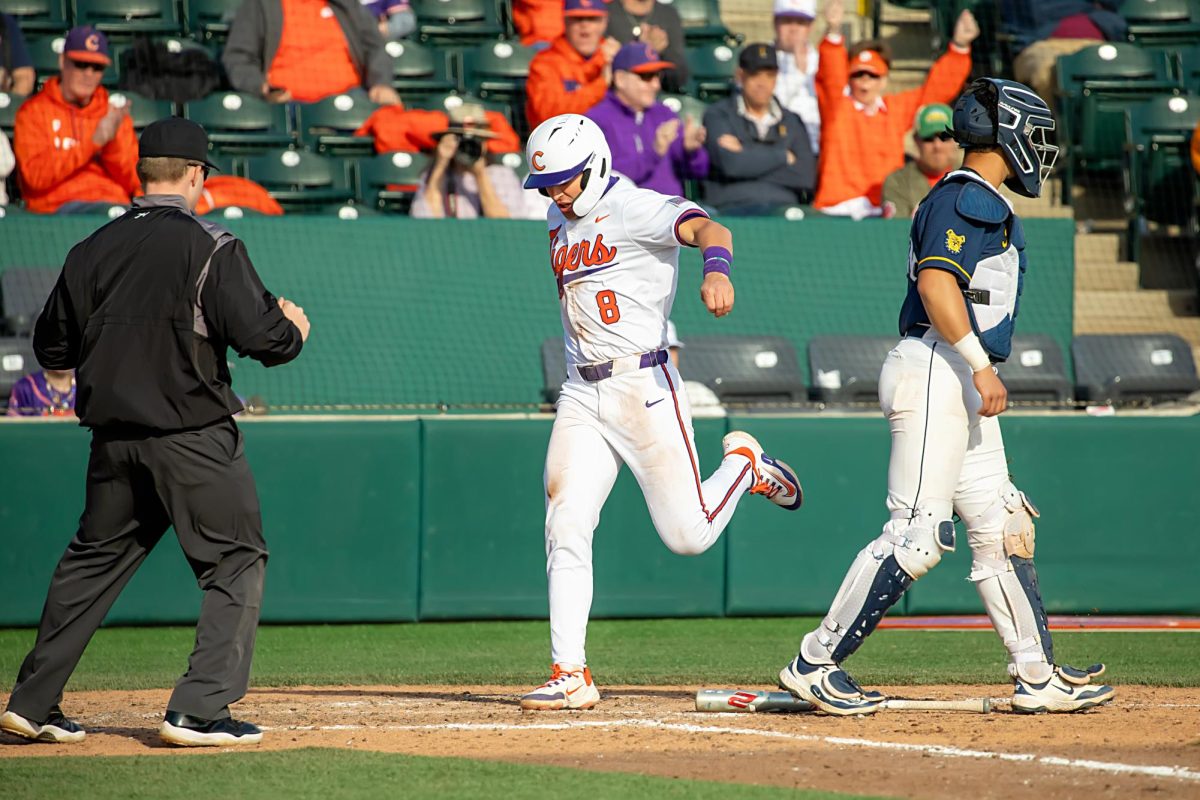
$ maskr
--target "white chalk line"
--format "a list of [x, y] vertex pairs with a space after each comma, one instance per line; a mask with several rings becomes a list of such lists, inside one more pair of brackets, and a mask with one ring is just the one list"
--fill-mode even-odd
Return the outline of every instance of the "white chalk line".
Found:
[[288, 726], [278, 730], [301, 731], [356, 731], [375, 730], [398, 731], [553, 731], [594, 728], [645, 727], [689, 733], [747, 736], [829, 744], [852, 747], [925, 753], [944, 757], [986, 759], [1029, 763], [1101, 772], [1200, 781], [1200, 771], [1177, 766], [1134, 765], [1085, 759], [1070, 759], [1059, 757], [965, 749], [942, 745], [888, 742], [856, 738], [811, 735], [778, 731], [666, 722], [662, 720], [584, 720], [554, 723], [513, 724], [509, 723], [442, 723], [438, 724], [366, 726], [362, 725]]

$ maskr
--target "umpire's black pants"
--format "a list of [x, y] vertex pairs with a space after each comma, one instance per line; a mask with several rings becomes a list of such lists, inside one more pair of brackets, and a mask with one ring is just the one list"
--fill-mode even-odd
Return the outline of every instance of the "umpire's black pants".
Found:
[[76, 534], [54, 571], [35, 646], [22, 664], [8, 709], [41, 724], [61, 700], [63, 689], [86, 646], [123, 588], [168, 528], [172, 524], [204, 595], [188, 670], [177, 683], [167, 709], [207, 720], [229, 716], [228, 705], [243, 697], [247, 689], [260, 608], [267, 554], [254, 479], [243, 454], [243, 438], [230, 417], [205, 428], [154, 436], [133, 436], [97, 430], [93, 435], [87, 478], [85, 509]]

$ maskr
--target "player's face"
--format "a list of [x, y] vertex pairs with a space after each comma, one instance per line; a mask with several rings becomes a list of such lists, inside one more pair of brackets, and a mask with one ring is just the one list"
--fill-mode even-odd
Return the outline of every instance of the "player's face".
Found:
[[760, 109], [765, 108], [769, 105], [776, 86], [778, 71], [773, 69], [766, 69], [753, 72], [747, 72], [739, 69], [738, 73], [742, 89], [743, 96], [747, 104], [753, 108]]
[[883, 92], [887, 84], [887, 76], [877, 76], [865, 70], [858, 70], [851, 73], [849, 82], [850, 90], [853, 99], [864, 105], [873, 105]]
[[92, 96], [101, 82], [105, 69], [103, 65], [81, 62], [77, 63], [63, 54], [60, 58], [61, 78], [61, 91], [64, 98], [69, 102], [84, 105], [91, 101]]
[[785, 51], [794, 51], [800, 44], [808, 41], [811, 30], [811, 21], [793, 17], [775, 17], [776, 42], [778, 49]]
[[565, 35], [568, 42], [578, 53], [586, 58], [590, 58], [597, 50], [605, 34], [607, 23], [607, 16], [591, 16], [587, 17], [566, 17], [565, 22]]
[[564, 184], [547, 187], [546, 193], [567, 219], [576, 219], [580, 218], [572, 210], [573, 204], [582, 191], [583, 172]]
[[919, 136], [915, 137], [918, 151], [918, 163], [925, 172], [931, 174], [939, 174], [947, 171], [955, 167], [959, 159], [959, 149], [948, 132], [923, 139]]

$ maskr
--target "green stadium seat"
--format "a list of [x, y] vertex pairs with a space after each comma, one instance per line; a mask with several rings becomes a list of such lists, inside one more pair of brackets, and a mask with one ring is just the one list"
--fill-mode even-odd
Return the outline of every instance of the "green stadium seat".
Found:
[[0, 0], [0, 12], [8, 14], [17, 18], [22, 31], [26, 35], [37, 33], [49, 33], [64, 34], [69, 27], [64, 0]]
[[361, 89], [329, 97], [312, 104], [300, 104], [296, 106], [297, 130], [302, 141], [310, 147], [323, 154], [339, 156], [348, 155], [368, 155], [373, 153], [374, 138], [370, 136], [363, 137], [352, 135], [379, 106], [371, 102]]
[[697, 123], [701, 123], [708, 104], [697, 98], [687, 95], [664, 95], [659, 95], [659, 100], [683, 119], [691, 116]]
[[387, 42], [385, 49], [394, 59], [392, 85], [402, 95], [447, 92], [453, 90], [458, 86], [452, 65], [457, 64], [458, 52], [450, 48], [434, 48], [415, 42]]
[[1127, 159], [1125, 177], [1128, 218], [1126, 257], [1133, 262], [1139, 259], [1141, 238], [1148, 222], [1164, 225], [1180, 225], [1195, 231], [1195, 206], [1193, 202], [1196, 182], [1195, 172], [1190, 160], [1190, 146], [1193, 133], [1200, 122], [1200, 97], [1165, 95], [1126, 108]]
[[185, 0], [186, 10], [185, 18], [188, 34], [200, 40], [213, 40], [222, 41], [227, 37], [232, 19], [243, 0]]
[[735, 37], [723, 23], [720, 16], [719, 3], [715, 0], [663, 0], [674, 7], [681, 19], [686, 43], [690, 45], [715, 44], [731, 40], [740, 41], [741, 37]]
[[1172, 51], [1176, 60], [1177, 76], [1181, 83], [1187, 87], [1200, 87], [1200, 43], [1190, 47], [1177, 48]]
[[416, 16], [420, 40], [444, 43], [464, 43], [497, 38], [505, 33], [496, 0], [413, 0], [411, 5]]
[[288, 212], [319, 211], [342, 205], [353, 198], [352, 161], [328, 157], [301, 150], [288, 149], [273, 151], [245, 159], [245, 176], [263, 186]]
[[1126, 106], [1157, 93], [1181, 91], [1168, 57], [1161, 51], [1149, 51], [1130, 44], [1105, 43], [1057, 59], [1057, 70], [1060, 130], [1059, 142], [1065, 149], [1063, 156], [1063, 200], [1069, 204], [1076, 171], [1083, 169], [1091, 171], [1110, 171], [1122, 167], [1125, 141], [1124, 114]]
[[75, 0], [75, 24], [90, 24], [111, 36], [128, 37], [139, 33], [181, 34], [183, 30], [182, 21], [175, 0]]
[[1200, 41], [1200, 0], [1125, 0], [1120, 9], [1120, 13], [1129, 24], [1128, 36], [1130, 41], [1144, 46], [1189, 45]]
[[485, 110], [499, 112], [507, 118], [510, 124], [514, 123], [513, 109], [509, 103], [495, 98], [482, 98], [467, 94], [452, 93], [424, 95], [413, 97], [410, 102], [406, 100], [406, 105], [411, 108], [447, 111], [466, 102], [472, 102], [483, 106]]
[[295, 140], [288, 128], [287, 106], [280, 104], [271, 104], [251, 95], [232, 92], [219, 92], [202, 99], [184, 104], [184, 116], [204, 126], [209, 135], [210, 150], [223, 153], [256, 153], [267, 149], [290, 146]]
[[429, 164], [428, 156], [418, 153], [397, 152], [380, 154], [370, 159], [363, 159], [360, 163], [360, 199], [365, 203], [385, 211], [407, 214], [422, 177]]
[[135, 131], [139, 132], [152, 122], [173, 116], [175, 113], [173, 101], [162, 99], [152, 99], [124, 90], [115, 90], [110, 95], [110, 100], [119, 97], [125, 97], [131, 104], [131, 115]]
[[529, 65], [536, 52], [531, 48], [524, 47], [517, 41], [486, 42], [463, 52], [462, 90], [476, 94], [483, 98], [495, 95], [511, 98], [523, 95], [525, 83], [528, 77]]
[[688, 92], [704, 100], [718, 99], [732, 93], [734, 86], [734, 74], [737, 62], [737, 54], [734, 49], [724, 44], [713, 45], [691, 48], [687, 51], [687, 57], [691, 72], [691, 82], [695, 90]]
[[2, 131], [11, 139], [14, 131], [16, 114], [20, 106], [25, 101], [23, 97], [3, 92], [0, 92], [0, 131]]

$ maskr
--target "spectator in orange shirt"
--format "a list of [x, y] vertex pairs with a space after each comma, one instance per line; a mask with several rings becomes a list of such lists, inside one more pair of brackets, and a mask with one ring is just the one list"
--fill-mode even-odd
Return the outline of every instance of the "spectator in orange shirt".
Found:
[[104, 71], [111, 62], [106, 36], [88, 25], [71, 29], [65, 38], [63, 54], [59, 57], [60, 76], [49, 79], [41, 91], [23, 103], [15, 118], [14, 146], [22, 195], [29, 210], [38, 213], [78, 213], [118, 205], [128, 205], [141, 188], [135, 171], [139, 148], [129, 114], [129, 101], [110, 103], [108, 91], [100, 85]]
[[383, 105], [400, 105], [400, 97], [390, 84], [393, 65], [376, 21], [358, 0], [245, 0], [236, 12], [222, 59], [231, 84], [238, 91], [258, 95], [271, 102], [312, 102], [362, 86], [372, 102]]
[[970, 46], [980, 31], [971, 11], [964, 10], [957, 20], [949, 49], [933, 64], [923, 85], [916, 89], [884, 96], [891, 59], [887, 46], [875, 41], [860, 42], [847, 54], [839, 32], [844, 14], [842, 0], [830, 0], [824, 12], [828, 32], [821, 44], [816, 84], [822, 124], [818, 186], [814, 206], [827, 214], [860, 218], [880, 215], [883, 179], [904, 165], [904, 141], [918, 107], [931, 103], [949, 103], [956, 99], [971, 70]]
[[611, 62], [622, 45], [614, 39], [606, 36], [608, 14], [604, 0], [564, 0], [564, 34], [531, 60], [526, 88], [526, 115], [531, 129], [550, 117], [566, 113], [584, 114], [604, 97], [611, 81]]
[[1200, 125], [1198, 125], [1193, 135], [1191, 142], [1191, 158], [1193, 166], [1196, 172], [1200, 175]]
[[523, 46], [548, 45], [564, 33], [563, 15], [563, 0], [513, 0], [512, 7], [513, 24]]

